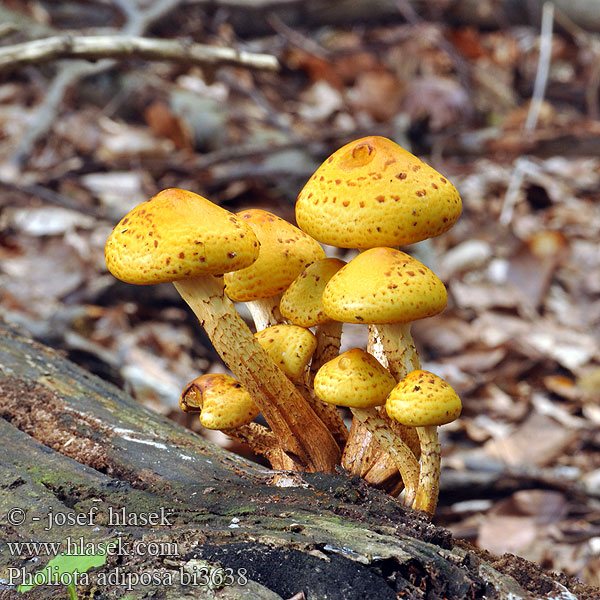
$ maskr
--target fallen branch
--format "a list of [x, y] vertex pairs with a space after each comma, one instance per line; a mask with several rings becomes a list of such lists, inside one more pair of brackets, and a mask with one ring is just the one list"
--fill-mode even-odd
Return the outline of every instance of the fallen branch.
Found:
[[181, 40], [165, 40], [131, 36], [115, 35], [81, 36], [59, 35], [51, 37], [17, 44], [0, 48], [0, 72], [32, 64], [40, 64], [64, 58], [91, 60], [137, 58], [156, 60], [164, 60], [214, 66], [219, 65], [233, 65], [253, 69], [277, 70], [279, 66], [277, 59], [271, 55], [247, 52], [229, 48], [192, 43]]

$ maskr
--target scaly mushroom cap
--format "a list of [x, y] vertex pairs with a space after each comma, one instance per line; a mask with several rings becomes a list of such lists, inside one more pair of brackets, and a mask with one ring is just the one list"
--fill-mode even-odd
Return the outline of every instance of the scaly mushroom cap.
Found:
[[322, 300], [326, 313], [334, 320], [353, 323], [386, 324], [405, 323], [432, 316], [442, 311], [446, 307], [447, 297], [444, 285], [433, 272], [417, 260], [403, 252], [390, 248], [373, 248], [361, 253], [331, 277], [323, 293]]
[[290, 379], [295, 380], [299, 379], [312, 356], [317, 345], [317, 341], [313, 333], [307, 329], [293, 325], [276, 325], [256, 333], [255, 337], [273, 361]]
[[424, 370], [416, 370], [409, 373], [402, 379], [398, 383], [390, 393], [386, 402], [386, 410], [389, 417], [404, 425], [414, 427], [439, 426], [453, 421], [459, 417], [462, 408], [460, 399], [452, 387], [439, 376]]
[[295, 324], [304, 327], [311, 327], [331, 321], [330, 317], [325, 313], [322, 303], [322, 294], [326, 285], [333, 275], [345, 265], [345, 261], [334, 258], [326, 258], [317, 261], [307, 267], [289, 286], [281, 298], [280, 307], [281, 314]]
[[462, 208], [460, 196], [454, 186], [434, 169], [390, 140], [382, 137], [370, 136], [347, 144], [331, 155], [316, 171], [300, 193], [296, 205], [296, 221], [302, 230], [323, 243], [346, 248], [370, 248], [378, 246], [396, 246], [409, 244], [439, 235], [450, 229], [460, 215]]
[[236, 215], [253, 230], [261, 244], [259, 258], [250, 267], [225, 275], [226, 293], [233, 301], [246, 302], [271, 297], [284, 291], [288, 286], [303, 270], [308, 264], [325, 257], [325, 253], [317, 241], [286, 221], [266, 211], [258, 209], [248, 209]]
[[150, 284], [168, 282], [208, 274], [220, 274], [249, 266], [257, 259], [259, 252], [259, 243], [252, 229], [236, 216], [199, 195], [181, 189], [167, 189], [131, 210], [117, 225], [107, 240], [105, 250], [106, 263], [110, 272], [120, 280], [134, 284]]
[[345, 352], [322, 366], [318, 371], [314, 380], [314, 390], [316, 394], [322, 401], [332, 404], [356, 408], [368, 408], [384, 404], [386, 397], [395, 385], [395, 380], [388, 370], [383, 367], [375, 358], [361, 349], [357, 348]]
[[226, 374], [205, 374], [195, 379], [186, 386], [180, 398], [180, 406], [184, 412], [200, 412], [200, 421], [203, 426], [209, 429], [230, 429], [242, 426], [253, 421], [260, 412], [250, 395], [236, 379]]

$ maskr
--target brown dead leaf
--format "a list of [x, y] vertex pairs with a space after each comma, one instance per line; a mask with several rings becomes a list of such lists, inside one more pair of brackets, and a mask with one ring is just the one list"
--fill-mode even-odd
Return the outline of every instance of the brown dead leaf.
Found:
[[403, 87], [399, 80], [389, 71], [382, 69], [359, 72], [354, 86], [347, 91], [347, 96], [350, 103], [355, 109], [365, 111], [374, 119], [378, 121], [387, 121], [393, 118], [399, 110]]
[[337, 70], [337, 65], [326, 59], [305, 51], [299, 48], [292, 48], [288, 50], [285, 58], [287, 63], [290, 68], [304, 71], [312, 82], [324, 81], [335, 89], [340, 90], [345, 86]]
[[562, 454], [578, 437], [577, 431], [567, 429], [550, 417], [533, 412], [529, 418], [515, 431], [506, 437], [498, 437], [485, 443], [484, 450], [493, 458], [514, 466], [523, 465], [547, 466]]
[[172, 141], [176, 148], [180, 149], [191, 150], [193, 147], [193, 134], [183, 121], [174, 115], [169, 108], [164, 102], [158, 100], [153, 102], [145, 109], [143, 114], [146, 121], [154, 133], [159, 137], [163, 137]]
[[469, 116], [473, 110], [470, 98], [464, 89], [456, 80], [444, 77], [423, 77], [411, 81], [402, 103], [402, 110], [408, 114], [411, 122], [427, 120], [429, 127], [432, 131], [439, 131], [451, 125], [455, 126]]

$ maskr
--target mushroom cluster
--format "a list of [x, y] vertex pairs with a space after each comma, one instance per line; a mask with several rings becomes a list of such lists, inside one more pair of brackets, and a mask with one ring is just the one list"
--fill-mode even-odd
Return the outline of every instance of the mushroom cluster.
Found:
[[[266, 211], [253, 209], [234, 214], [189, 191], [168, 188], [132, 210], [117, 225], [106, 243], [107, 268], [119, 279], [136, 284], [172, 282], [197, 317], [232, 375], [205, 374], [188, 383], [179, 400], [182, 411], [199, 413], [201, 423], [243, 441], [268, 459], [274, 469], [332, 473], [338, 464], [378, 484], [376, 473], [400, 473], [401, 483], [392, 491], [396, 496], [404, 488], [403, 503], [432, 515], [437, 501], [441, 453], [436, 428], [458, 417], [461, 409], [458, 395], [436, 375], [422, 370], [410, 332], [411, 322], [440, 313], [447, 303], [446, 288], [430, 269], [398, 248], [444, 233], [455, 223], [462, 209], [457, 191], [446, 178], [387, 138], [372, 136], [349, 143], [335, 152], [318, 168], [298, 196], [296, 212], [297, 227]], [[369, 326], [369, 343], [366, 351], [358, 348], [339, 354], [343, 322]], [[359, 254], [348, 263], [325, 255], [321, 244], [359, 250]], [[233, 302], [246, 302], [254, 319], [255, 333], [238, 314]], [[354, 419], [349, 431], [336, 405], [350, 408]], [[253, 422], [260, 412], [268, 426]]]

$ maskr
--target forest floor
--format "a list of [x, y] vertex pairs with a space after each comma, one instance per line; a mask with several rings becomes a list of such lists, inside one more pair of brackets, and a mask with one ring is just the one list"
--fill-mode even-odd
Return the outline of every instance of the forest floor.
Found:
[[[142, 403], [206, 435], [177, 407], [180, 390], [197, 375], [225, 368], [171, 286], [135, 287], [118, 282], [107, 272], [102, 248], [113, 226], [131, 207], [169, 186], [198, 192], [232, 211], [258, 206], [293, 221], [295, 195], [322, 160], [344, 143], [369, 134], [389, 136], [435, 167], [456, 185], [463, 200], [463, 215], [454, 228], [438, 238], [406, 248], [438, 274], [449, 290], [449, 306], [441, 315], [414, 324], [413, 332], [425, 367], [446, 378], [461, 395], [464, 410], [460, 420], [442, 429], [443, 467], [440, 503], [435, 521], [459, 537], [495, 554], [513, 553], [596, 586], [600, 584], [600, 131], [598, 87], [599, 37], [555, 14], [554, 33], [541, 36], [538, 23], [482, 28], [411, 12], [410, 4], [400, 2], [396, 17], [368, 24], [301, 22], [290, 25], [275, 11], [264, 15], [256, 32], [238, 32], [227, 9], [187, 2], [142, 32], [151, 37], [180, 38], [276, 55], [283, 67], [276, 73], [229, 66], [211, 69], [174, 63], [134, 60], [95, 64], [93, 74], [70, 61], [0, 73], [0, 317], [134, 395]], [[3, 36], [4, 46], [51, 32], [124, 27], [124, 14], [106, 4], [69, 1], [52, 8], [39, 2], [23, 3], [21, 27]], [[545, 92], [538, 103], [531, 101], [544, 41], [550, 48]], [[364, 343], [367, 333], [355, 326], [345, 329], [344, 346]], [[348, 259], [352, 253], [328, 247], [328, 254]], [[218, 436], [214, 438], [237, 452], [248, 451]], [[56, 80], [69, 71], [69, 85], [60, 90]], [[48, 105], [51, 90], [59, 94], [59, 103]], [[0, 10], [10, 10], [16, 3], [3, 2]]]

